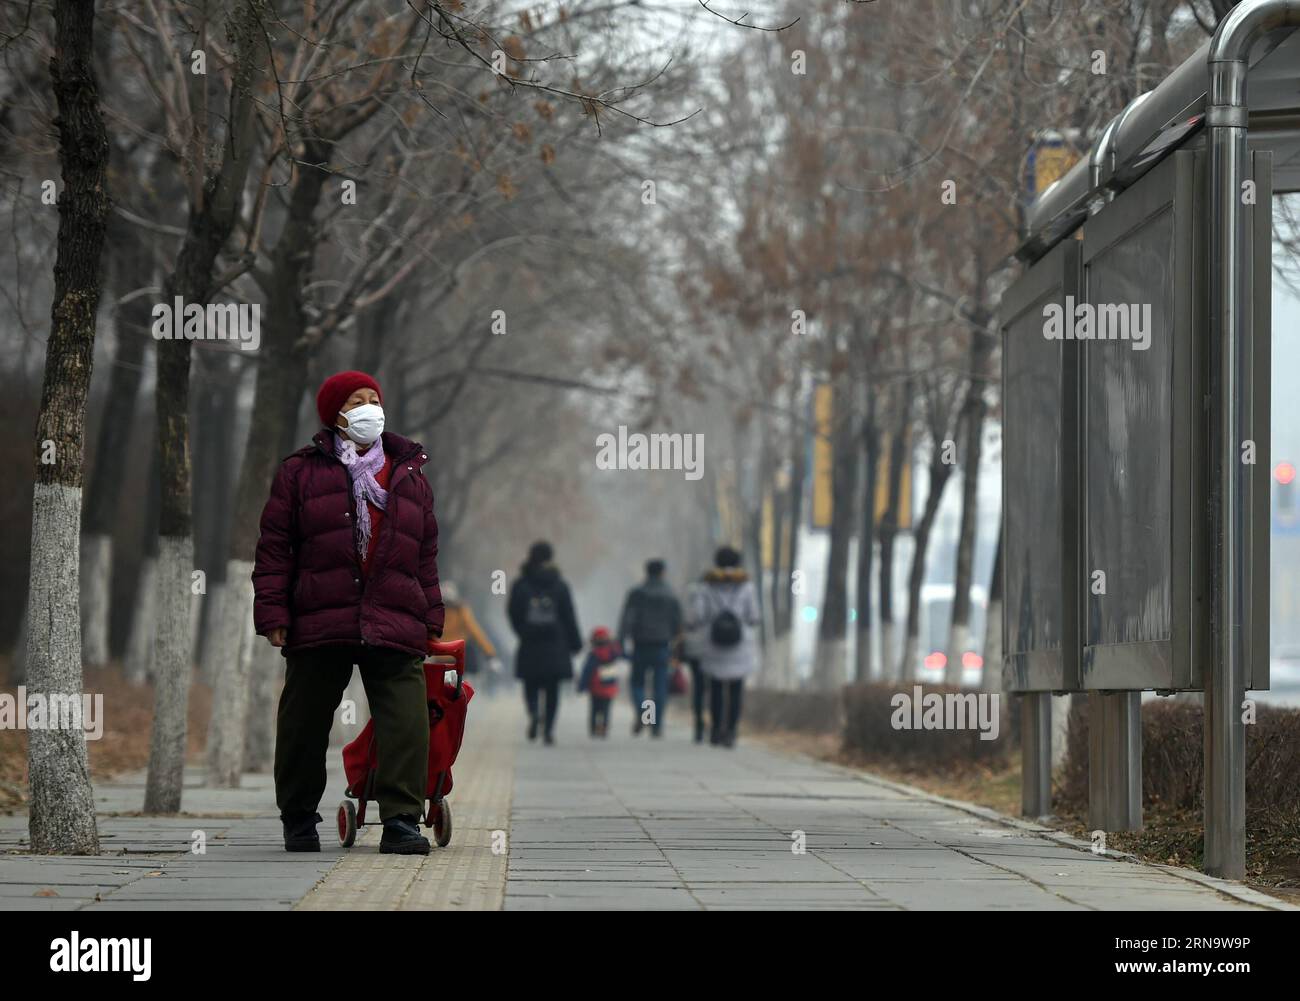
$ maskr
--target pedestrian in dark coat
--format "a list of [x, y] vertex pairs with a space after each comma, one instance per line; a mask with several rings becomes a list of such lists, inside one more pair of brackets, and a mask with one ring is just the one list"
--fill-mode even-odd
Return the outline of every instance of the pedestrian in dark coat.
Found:
[[[630, 640], [632, 651], [629, 687], [634, 709], [633, 736], [641, 733], [644, 725], [650, 724], [652, 737], [661, 737], [668, 704], [671, 648], [681, 630], [683, 619], [680, 603], [665, 580], [665, 562], [659, 558], [646, 562], [646, 580], [628, 593], [620, 620], [619, 641], [625, 651]], [[654, 697], [650, 702], [645, 699], [647, 675], [652, 680]]]
[[[569, 588], [552, 562], [553, 550], [549, 543], [539, 541], [533, 545], [510, 592], [508, 611], [511, 625], [519, 641], [514, 671], [524, 684], [525, 700], [529, 716], [528, 739], [535, 740], [540, 726], [546, 744], [554, 744], [553, 728], [558, 708], [560, 683], [573, 677], [572, 656], [582, 650], [583, 643]], [[544, 712], [539, 705], [539, 698], [544, 695], [546, 700]]]
[[423, 662], [429, 641], [441, 635], [444, 613], [436, 565], [438, 535], [431, 488], [421, 471], [429, 455], [421, 444], [385, 431], [379, 384], [363, 372], [342, 372], [324, 381], [316, 399], [323, 427], [310, 444], [283, 460], [262, 515], [253, 573], [255, 630], [283, 651], [288, 664], [278, 714], [275, 764], [276, 791], [288, 851], [320, 851], [317, 809], [326, 784], [325, 756], [333, 718], [355, 665], [359, 666], [381, 747], [375, 793], [384, 827], [381, 852], [427, 855], [430, 844], [418, 833], [427, 784], [428, 728]]

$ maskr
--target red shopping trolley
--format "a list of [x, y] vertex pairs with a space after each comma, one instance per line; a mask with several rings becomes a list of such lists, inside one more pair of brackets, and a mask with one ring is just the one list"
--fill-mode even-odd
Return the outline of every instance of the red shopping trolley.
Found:
[[[427, 787], [428, 804], [423, 824], [433, 829], [436, 843], [441, 848], [450, 842], [453, 816], [445, 798], [453, 786], [451, 769], [456, 760], [463, 738], [468, 704], [475, 691], [465, 680], [465, 640], [429, 643], [429, 658], [424, 663], [430, 732]], [[369, 720], [359, 735], [342, 749], [347, 788], [337, 814], [339, 842], [346, 849], [354, 844], [358, 828], [365, 825], [367, 800], [373, 800], [379, 749], [373, 720]], [[455, 683], [448, 683], [447, 676], [454, 667]]]

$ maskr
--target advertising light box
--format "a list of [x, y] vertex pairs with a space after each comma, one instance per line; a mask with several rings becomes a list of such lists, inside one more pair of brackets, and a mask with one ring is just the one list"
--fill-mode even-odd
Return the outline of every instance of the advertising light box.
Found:
[[[1214, 550], [1218, 443], [1217, 352], [1211, 348], [1208, 303], [1206, 158], [1202, 149], [1176, 151], [1085, 222], [1080, 239], [1067, 239], [1038, 261], [1003, 297], [1000, 319], [1003, 342], [1004, 686], [1009, 691], [1200, 691], [1213, 654], [1212, 608], [1217, 584]], [[1247, 687], [1268, 687], [1268, 409], [1271, 186], [1267, 153], [1253, 157], [1255, 191], [1264, 210], [1248, 212], [1252, 247], [1242, 285], [1250, 298], [1255, 405], [1250, 422], [1251, 491], [1251, 574], [1246, 590]]]
[[1038, 261], [1002, 298], [1000, 318], [1003, 366], [1003, 458], [1004, 688], [1010, 691], [1061, 691], [1079, 687], [1077, 536], [1077, 381], [1075, 344], [1044, 336], [1045, 313], [1077, 297], [1079, 289], [1079, 243], [1067, 239]]

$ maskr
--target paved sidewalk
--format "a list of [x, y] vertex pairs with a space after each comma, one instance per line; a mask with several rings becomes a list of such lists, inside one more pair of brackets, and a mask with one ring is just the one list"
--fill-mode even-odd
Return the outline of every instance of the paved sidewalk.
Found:
[[[240, 790], [205, 789], [202, 769], [186, 769], [182, 816], [173, 817], [138, 816], [144, 797], [144, 773], [133, 773], [95, 787], [101, 855], [88, 857], [53, 857], [20, 854], [27, 844], [27, 815], [0, 816], [0, 910], [101, 910], [288, 909], [321, 879], [337, 859], [327, 854], [285, 854], [270, 775], [245, 775]], [[195, 831], [203, 834], [205, 853], [194, 854]]]
[[608, 742], [590, 742], [582, 732], [579, 706], [566, 705], [559, 747], [523, 746], [517, 757], [506, 909], [587, 908], [648, 909], [753, 908], [896, 910], [900, 909], [1197, 910], [1273, 907], [1273, 899], [1245, 890], [1252, 902], [1235, 899], [1165, 869], [1100, 856], [1000, 821], [990, 812], [981, 817], [902, 787], [876, 782], [850, 770], [769, 751], [749, 741], [732, 750], [694, 745], [680, 726], [658, 741], [630, 736], [631, 708], [621, 704]]
[[[369, 824], [359, 832], [356, 844], [298, 906], [302, 910], [498, 910], [501, 906], [505, 886], [507, 837], [514, 778], [514, 758], [519, 716], [514, 700], [477, 698], [471, 702], [465, 741], [453, 771], [455, 786], [447, 801], [452, 809], [452, 840], [444, 850], [436, 847], [428, 858], [381, 855], [378, 850], [381, 828]], [[321, 826], [322, 840], [332, 852], [339, 851], [334, 833], [335, 800], [330, 802], [329, 824]], [[377, 820], [378, 804], [370, 803], [368, 820]]]
[[[585, 734], [586, 702], [566, 692], [556, 747], [523, 741], [523, 711], [513, 695], [475, 701], [451, 799], [454, 816], [452, 843], [423, 859], [378, 855], [378, 828], [366, 828], [350, 852], [337, 847], [333, 814], [344, 786], [337, 748], [331, 748], [320, 855], [284, 854], [269, 776], [246, 775], [239, 790], [205, 790], [199, 770], [187, 774], [184, 817], [164, 818], [135, 816], [143, 798], [143, 775], [96, 787], [103, 855], [89, 859], [25, 856], [26, 816], [0, 816], [0, 910], [29, 909], [420, 909], [903, 909], [1182, 910], [1286, 908], [1271, 898], [1189, 873], [1097, 855], [1043, 831], [824, 763], [767, 750], [750, 740], [733, 750], [691, 744], [680, 708], [663, 740], [630, 736], [631, 707], [618, 703], [609, 740], [594, 743]], [[190, 851], [196, 830], [207, 839], [204, 855]]]

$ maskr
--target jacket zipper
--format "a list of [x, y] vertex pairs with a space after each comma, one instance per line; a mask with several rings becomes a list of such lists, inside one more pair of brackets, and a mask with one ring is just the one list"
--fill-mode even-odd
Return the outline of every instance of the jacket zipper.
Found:
[[[362, 588], [361, 600], [363, 608], [361, 645], [368, 645], [364, 632], [364, 606], [366, 598], [366, 579], [362, 570], [363, 560], [355, 544], [357, 528], [357, 510], [350, 477], [339, 458], [317, 441], [317, 446], [323, 455], [343, 468], [346, 483], [349, 507], [349, 522], [353, 537], [352, 551], [357, 575], [354, 579]], [[393, 471], [388, 489], [391, 495], [398, 484], [400, 476], [406, 469], [398, 468]], [[393, 530], [385, 511], [385, 537]], [[375, 548], [374, 556], [378, 557], [378, 549], [381, 540], [372, 538], [372, 544]], [[410, 458], [394, 459], [392, 461], [402, 467], [408, 462]], [[416, 453], [414, 449], [405, 455], [412, 458]], [[377, 442], [382, 448], [382, 439]]]

